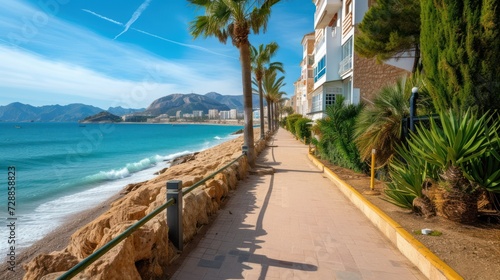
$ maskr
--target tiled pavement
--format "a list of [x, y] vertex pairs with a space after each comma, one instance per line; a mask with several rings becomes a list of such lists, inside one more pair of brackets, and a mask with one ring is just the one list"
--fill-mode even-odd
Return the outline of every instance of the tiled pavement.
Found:
[[258, 162], [275, 167], [275, 175], [251, 175], [245, 180], [240, 182], [238, 187], [199, 243], [188, 255], [171, 279], [199, 279], [368, 279], [398, 280], [405, 279], [426, 279], [371, 223], [363, 214], [344, 197], [342, 193], [311, 164], [307, 157], [307, 147], [296, 140], [286, 131], [282, 129], [274, 136], [273, 145], [265, 150], [259, 157]]

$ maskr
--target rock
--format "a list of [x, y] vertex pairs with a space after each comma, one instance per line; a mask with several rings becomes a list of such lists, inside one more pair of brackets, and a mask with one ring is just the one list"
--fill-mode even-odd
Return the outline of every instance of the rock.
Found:
[[23, 279], [40, 279], [44, 275], [50, 274], [56, 272], [64, 272], [68, 270], [80, 262], [77, 258], [66, 251], [60, 252], [55, 252], [48, 254], [43, 254], [36, 257], [31, 261], [22, 267], [27, 271]]

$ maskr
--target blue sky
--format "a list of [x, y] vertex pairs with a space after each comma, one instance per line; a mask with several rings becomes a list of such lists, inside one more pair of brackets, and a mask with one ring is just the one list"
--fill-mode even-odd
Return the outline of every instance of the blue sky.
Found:
[[[182, 0], [105, 0], [0, 0], [0, 106], [15, 102], [20, 102], [36, 106], [58, 104], [83, 103], [100, 107], [120, 106], [130, 108], [146, 107], [155, 99], [174, 93], [193, 93], [203, 94], [212, 91], [227, 95], [237, 95], [242, 94], [239, 52], [229, 41], [225, 46], [213, 38], [199, 38], [194, 40], [189, 33], [188, 25], [201, 11]], [[275, 41], [281, 46], [274, 60], [284, 63], [287, 84], [283, 89], [290, 97], [293, 93], [293, 83], [300, 75], [299, 64], [302, 58], [301, 42], [303, 35], [313, 31], [314, 4], [309, 0], [283, 0], [275, 5], [265, 34], [252, 35], [250, 39], [253, 45]]]

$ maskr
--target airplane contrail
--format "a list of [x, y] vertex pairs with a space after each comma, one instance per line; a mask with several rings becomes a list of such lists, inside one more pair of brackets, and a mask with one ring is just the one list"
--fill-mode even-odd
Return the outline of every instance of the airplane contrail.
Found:
[[144, 11], [149, 5], [152, 0], [147, 0], [141, 4], [138, 9], [134, 12], [132, 16], [129, 20], [125, 25], [125, 27], [123, 31], [117, 35], [116, 35], [114, 39], [116, 39], [123, 34], [128, 31], [130, 27], [141, 15]]
[[[206, 48], [200, 46], [189, 44], [187, 44], [180, 42], [168, 39], [151, 33], [135, 28], [130, 28], [130, 29], [155, 38], [171, 43], [189, 48], [199, 50], [213, 54], [226, 57], [232, 58], [235, 59], [239, 59], [232, 56], [230, 56], [212, 51]], [[120, 22], [99, 14], [90, 10], [84, 9], [81, 10], [104, 20], [120, 26], [124, 26], [124, 24]]]
[[89, 13], [98, 17], [105, 20], [118, 25], [123, 26], [123, 23], [116, 21], [112, 19], [106, 17], [94, 12], [87, 9], [82, 9], [82, 11]]

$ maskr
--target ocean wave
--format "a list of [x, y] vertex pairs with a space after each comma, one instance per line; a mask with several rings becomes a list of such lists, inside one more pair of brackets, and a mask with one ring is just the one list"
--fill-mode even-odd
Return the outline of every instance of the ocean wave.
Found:
[[114, 169], [106, 171], [100, 171], [99, 173], [88, 176], [83, 179], [86, 183], [95, 183], [105, 181], [121, 179], [128, 177], [134, 173], [156, 166], [160, 162], [170, 161], [180, 156], [192, 153], [189, 151], [184, 151], [182, 152], [176, 153], [164, 156], [156, 155], [151, 157], [145, 158], [137, 162], [128, 163], [123, 167], [118, 169]]

